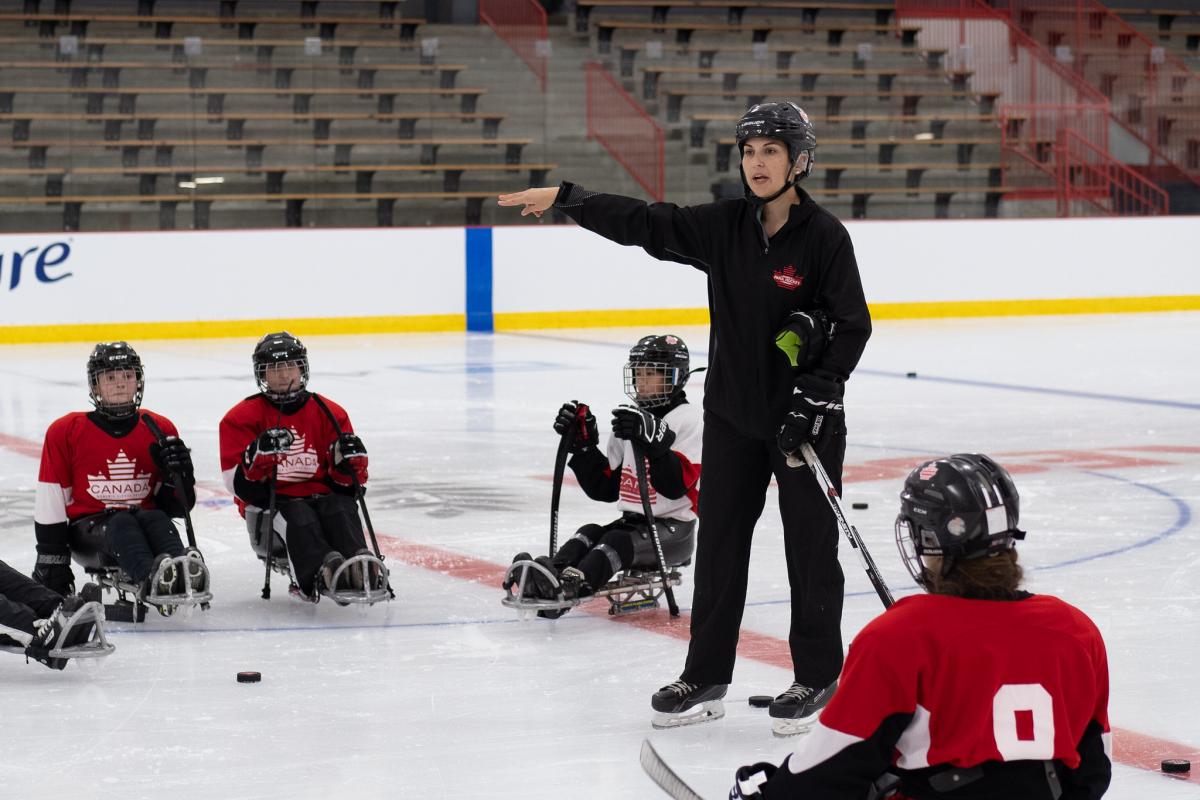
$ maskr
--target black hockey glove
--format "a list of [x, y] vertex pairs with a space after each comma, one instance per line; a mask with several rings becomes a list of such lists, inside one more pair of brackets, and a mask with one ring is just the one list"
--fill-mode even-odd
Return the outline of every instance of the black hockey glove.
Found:
[[32, 575], [33, 580], [53, 591], [65, 597], [74, 593], [74, 576], [70, 565], [71, 559], [69, 554], [52, 554], [39, 552]]
[[352, 433], [342, 433], [331, 447], [331, 460], [333, 467], [330, 476], [337, 483], [348, 486], [353, 485], [356, 478], [359, 485], [365, 484], [367, 477], [368, 455], [365, 446], [359, 437]]
[[270, 476], [273, 469], [287, 452], [294, 441], [294, 436], [289, 430], [281, 428], [271, 428], [260, 433], [256, 440], [250, 443], [243, 454], [243, 471], [247, 479], [253, 481], [263, 481]]
[[560, 436], [564, 435], [569, 431], [573, 431], [573, 436], [570, 452], [574, 454], [582, 452], [590, 448], [598, 446], [598, 434], [597, 423], [588, 405], [573, 400], [562, 405], [554, 421], [553, 428]]
[[841, 382], [809, 374], [803, 374], [796, 378], [791, 401], [792, 410], [786, 415], [777, 435], [778, 448], [786, 455], [794, 458], [802, 443], [809, 442], [817, 449], [834, 433], [842, 428], [844, 386]]
[[776, 765], [766, 762], [759, 762], [752, 765], [740, 767], [735, 774], [735, 782], [729, 793], [729, 800], [760, 800], [762, 796], [759, 790], [762, 784], [770, 780], [777, 769]]
[[149, 451], [152, 460], [161, 470], [169, 475], [179, 473], [186, 481], [193, 473], [193, 466], [189, 450], [179, 437], [173, 436], [166, 436], [162, 441], [150, 444]]
[[802, 371], [811, 369], [832, 339], [834, 327], [823, 311], [815, 309], [808, 311], [795, 311], [791, 312], [786, 323], [775, 336], [775, 343], [788, 359], [791, 366]]
[[675, 432], [671, 430], [665, 421], [658, 418], [648, 411], [632, 405], [623, 405], [613, 410], [612, 430], [614, 437], [641, 444], [646, 448], [647, 454], [651, 459], [659, 458], [669, 452], [675, 440]]

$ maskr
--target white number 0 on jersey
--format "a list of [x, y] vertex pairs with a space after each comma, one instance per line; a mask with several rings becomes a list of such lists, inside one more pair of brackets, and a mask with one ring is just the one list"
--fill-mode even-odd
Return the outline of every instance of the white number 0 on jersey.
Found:
[[1005, 761], [1022, 760], [1051, 760], [1054, 756], [1054, 743], [1055, 737], [1053, 707], [1053, 698], [1041, 684], [1007, 684], [1000, 687], [993, 699], [993, 716], [994, 736], [998, 750]]

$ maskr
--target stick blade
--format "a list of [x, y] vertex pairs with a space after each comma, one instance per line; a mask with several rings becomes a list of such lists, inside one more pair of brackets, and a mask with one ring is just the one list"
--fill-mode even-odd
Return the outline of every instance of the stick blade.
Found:
[[671, 769], [656, 751], [647, 738], [642, 745], [640, 755], [640, 762], [643, 769], [650, 778], [671, 797], [675, 800], [704, 800], [694, 791]]

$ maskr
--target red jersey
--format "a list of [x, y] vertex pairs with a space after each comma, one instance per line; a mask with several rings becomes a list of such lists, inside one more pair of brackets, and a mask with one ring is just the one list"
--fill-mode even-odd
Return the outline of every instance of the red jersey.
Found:
[[[990, 764], [973, 792], [968, 784], [958, 787], [952, 797], [986, 796], [984, 790], [995, 792], [997, 782], [987, 782], [990, 768], [999, 780], [1031, 781], [1028, 788], [1009, 795], [1034, 798], [1046, 795], [1044, 769], [1007, 769], [1014, 762], [1059, 762], [1064, 798], [1100, 797], [1111, 776], [1111, 737], [1107, 712], [1109, 681], [1105, 647], [1098, 630], [1086, 614], [1052, 596], [1032, 596], [1010, 601], [973, 600], [941, 595], [920, 595], [902, 599], [864, 628], [851, 644], [837, 691], [813, 729], [765, 787], [764, 797], [851, 797], [848, 787], [864, 788], [885, 771], [925, 779], [941, 770]], [[938, 797], [923, 780], [913, 792], [906, 780], [904, 792], [912, 796]]]
[[[101, 428], [84, 412], [72, 412], [56, 420], [48, 429], [43, 445], [34, 512], [35, 523], [44, 526], [61, 524], [113, 508], [158, 508], [155, 497], [163, 482], [163, 475], [150, 457], [149, 446], [157, 440], [147, 426], [139, 422], [125, 436], [117, 436]], [[144, 409], [139, 413], [151, 416], [166, 436], [178, 436], [177, 429], [169, 419]]]
[[[330, 493], [331, 448], [338, 436], [337, 430], [310, 393], [293, 413], [283, 413], [261, 393], [245, 399], [232, 408], [219, 423], [219, 437], [221, 468], [226, 487], [235, 495], [239, 510], [243, 515], [246, 504], [265, 507], [266, 501], [256, 495], [260, 483], [247, 481], [242, 470], [242, 457], [247, 447], [264, 431], [277, 427], [288, 429], [295, 438], [291, 447], [277, 469], [277, 493], [284, 496], [301, 497]], [[344, 433], [352, 433], [353, 429], [347, 414], [340, 405], [322, 396]]]

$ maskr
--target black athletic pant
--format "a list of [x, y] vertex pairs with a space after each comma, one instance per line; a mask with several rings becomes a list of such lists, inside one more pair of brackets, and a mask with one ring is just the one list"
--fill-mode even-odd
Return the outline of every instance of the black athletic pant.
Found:
[[[835, 518], [812, 473], [805, 467], [790, 469], [774, 442], [743, 436], [723, 420], [706, 411], [703, 438], [703, 472], [699, 502], [700, 531], [698, 535], [689, 651], [682, 679], [697, 684], [730, 684], [746, 596], [752, 534], [765, 505], [765, 496], [772, 473], [777, 481], [791, 599], [791, 624], [789, 642], [796, 681], [812, 687], [824, 687], [837, 679], [843, 660], [840, 625], [843, 599], [844, 577], [837, 558], [839, 536]], [[839, 493], [846, 437], [842, 434], [832, 436], [817, 453]]]
[[169, 516], [161, 510], [136, 508], [104, 513], [82, 518], [73, 523], [72, 539], [75, 544], [99, 550], [114, 559], [133, 583], [140, 583], [149, 577], [156, 556], [164, 554], [174, 557], [182, 556], [186, 552], [177, 529]]
[[364, 534], [355, 499], [341, 494], [331, 494], [293, 499], [277, 498], [277, 510], [274, 527], [286, 544], [293, 577], [301, 591], [310, 596], [314, 593], [316, 576], [328, 554], [335, 551], [348, 559], [366, 548]]
[[34, 620], [48, 618], [63, 600], [62, 596], [20, 573], [0, 560], [0, 644], [10, 645], [17, 644], [26, 645], [23, 635], [32, 635], [35, 631]]
[[[591, 524], [585, 525], [556, 552], [554, 560], [560, 569], [566, 566], [576, 566], [583, 572], [589, 584], [595, 589], [600, 589], [619, 571], [632, 567], [658, 570], [657, 554], [644, 515], [625, 512], [622, 517], [605, 525]], [[685, 522], [673, 519], [655, 519], [656, 526], [666, 565], [672, 567], [690, 562], [694, 548], [696, 521]]]

